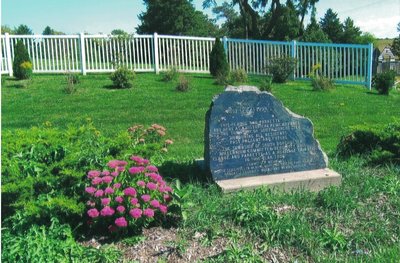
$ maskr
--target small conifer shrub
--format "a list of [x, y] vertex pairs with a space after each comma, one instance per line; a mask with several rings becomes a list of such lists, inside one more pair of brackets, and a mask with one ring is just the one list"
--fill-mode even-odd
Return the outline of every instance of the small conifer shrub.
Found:
[[[22, 41], [18, 41], [15, 46], [15, 54], [13, 62], [13, 72], [14, 76], [18, 79], [25, 79], [29, 78], [32, 74], [29, 74], [32, 70], [32, 66], [28, 51]], [[31, 67], [28, 67], [30, 63]]]
[[222, 75], [227, 76], [229, 73], [229, 64], [228, 64], [224, 48], [222, 43], [219, 38], [217, 38], [210, 54], [210, 72], [212, 76], [216, 77]]

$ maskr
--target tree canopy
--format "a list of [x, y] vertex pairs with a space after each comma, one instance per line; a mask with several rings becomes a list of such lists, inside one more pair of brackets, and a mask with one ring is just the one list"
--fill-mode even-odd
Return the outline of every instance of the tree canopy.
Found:
[[146, 11], [140, 14], [139, 17], [141, 24], [136, 29], [138, 34], [150, 34], [156, 32], [160, 34], [184, 35], [201, 36], [212, 36], [216, 34], [218, 28], [214, 24], [207, 16], [200, 11], [195, 10], [191, 0], [171, 0], [167, 1], [163, 0], [143, 0], [146, 7]]
[[13, 34], [20, 35], [33, 35], [33, 33], [32, 29], [27, 26], [28, 25], [21, 24], [13, 30]]

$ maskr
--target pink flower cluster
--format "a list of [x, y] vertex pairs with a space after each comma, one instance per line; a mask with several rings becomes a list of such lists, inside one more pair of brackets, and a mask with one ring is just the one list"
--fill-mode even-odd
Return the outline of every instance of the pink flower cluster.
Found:
[[[120, 160], [111, 160], [106, 164], [111, 171], [106, 170], [100, 171], [93, 170], [88, 172], [87, 177], [90, 184], [84, 189], [90, 199], [87, 202], [88, 207], [87, 214], [93, 223], [106, 221], [109, 225], [108, 229], [113, 232], [119, 229], [131, 226], [136, 227], [147, 221], [153, 220], [153, 218], [164, 215], [168, 213], [168, 203], [171, 202], [173, 189], [164, 181], [163, 177], [159, 174], [156, 166], [150, 164], [148, 160], [138, 156], [130, 156], [131, 163], [128, 167], [128, 162]], [[158, 127], [153, 128], [157, 129], [163, 130]]]

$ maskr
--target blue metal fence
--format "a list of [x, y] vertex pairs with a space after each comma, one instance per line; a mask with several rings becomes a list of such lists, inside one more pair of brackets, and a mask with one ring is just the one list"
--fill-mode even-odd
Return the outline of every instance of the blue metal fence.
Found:
[[294, 57], [297, 62], [293, 77], [295, 80], [307, 80], [313, 72], [313, 68], [319, 67], [320, 74], [330, 78], [338, 83], [357, 84], [361, 84], [371, 88], [372, 62], [372, 44], [365, 45], [347, 44], [313, 43], [299, 42], [293, 41], [289, 42], [271, 41], [251, 40], [233, 39], [224, 38], [224, 44], [228, 60], [232, 70], [240, 68], [251, 74], [269, 74], [268, 67], [271, 58], [286, 56]]

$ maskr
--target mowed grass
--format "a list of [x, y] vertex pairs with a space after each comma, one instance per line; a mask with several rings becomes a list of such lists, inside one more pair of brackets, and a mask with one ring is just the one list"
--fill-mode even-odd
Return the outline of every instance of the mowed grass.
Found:
[[[335, 158], [334, 151], [341, 137], [349, 132], [354, 125], [383, 125], [400, 116], [400, 95], [398, 91], [392, 91], [389, 96], [379, 96], [363, 87], [338, 85], [335, 90], [328, 92], [313, 92], [309, 82], [291, 82], [273, 87], [273, 94], [295, 113], [306, 116], [313, 121], [316, 135], [325, 151], [330, 152], [330, 166], [343, 175], [341, 187], [331, 187], [318, 193], [312, 193], [305, 191], [281, 193], [265, 189], [251, 190], [230, 194], [222, 194], [214, 183], [200, 179], [198, 170], [191, 161], [203, 155], [204, 117], [214, 95], [221, 93], [224, 87], [215, 84], [209, 75], [187, 75], [191, 80], [191, 88], [186, 94], [175, 91], [175, 82], [168, 83], [161, 81], [162, 77], [151, 73], [138, 74], [132, 90], [113, 90], [108, 75], [96, 75], [80, 76], [81, 83], [77, 85], [78, 91], [73, 94], [66, 94], [62, 91], [66, 83], [64, 75], [35, 75], [31, 84], [26, 88], [20, 88], [20, 82], [8, 78], [2, 89], [2, 130], [26, 129], [50, 120], [55, 127], [62, 128], [74, 123], [76, 119], [90, 117], [101, 131], [111, 137], [134, 124], [149, 125], [156, 122], [167, 127], [170, 136], [175, 142], [171, 147], [166, 160], [160, 168], [163, 175], [180, 177], [185, 183], [178, 192], [183, 198], [182, 209], [188, 217], [178, 223], [178, 239], [169, 246], [183, 254], [194, 236], [201, 236], [196, 242], [211, 249], [220, 242], [226, 242], [222, 253], [205, 261], [210, 262], [262, 262], [275, 260], [281, 262], [388, 262], [396, 262], [400, 256], [400, 170], [398, 166], [385, 164], [378, 167], [370, 167], [360, 157], [344, 161]], [[249, 85], [257, 85], [260, 77], [251, 77]]]
[[[137, 74], [133, 89], [118, 90], [110, 89], [112, 83], [107, 74], [80, 76], [81, 83], [77, 85], [77, 93], [67, 94], [63, 92], [66, 82], [65, 75], [35, 75], [27, 88], [21, 88], [19, 82], [9, 78], [2, 89], [2, 126], [4, 130], [23, 129], [50, 121], [54, 126], [63, 128], [72, 123], [78, 118], [91, 117], [98, 129], [109, 136], [118, 133], [134, 124], [150, 125], [156, 123], [163, 125], [168, 129], [168, 135], [176, 142], [171, 148], [171, 155], [176, 159], [191, 159], [201, 157], [203, 152], [205, 114], [214, 96], [222, 92], [224, 87], [215, 84], [213, 79], [208, 74], [188, 75], [191, 83], [189, 92], [179, 92], [175, 90], [176, 82], [164, 82], [161, 75], [150, 73]], [[329, 153], [333, 152], [341, 137], [349, 132], [354, 125], [376, 125], [389, 123], [396, 116], [400, 116], [400, 93], [395, 91], [388, 96], [380, 96], [361, 86], [353, 86], [337, 85], [335, 90], [328, 92], [314, 92], [309, 82], [289, 82], [288, 84], [274, 85], [272, 92], [293, 112], [310, 118], [314, 122], [316, 136], [322, 144], [323, 149]], [[251, 77], [249, 85], [258, 85], [261, 77]]]

